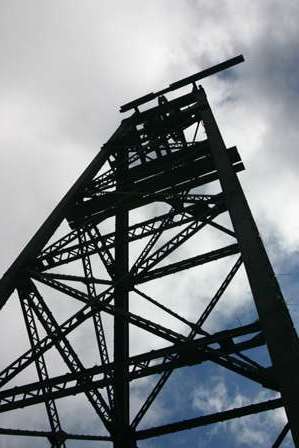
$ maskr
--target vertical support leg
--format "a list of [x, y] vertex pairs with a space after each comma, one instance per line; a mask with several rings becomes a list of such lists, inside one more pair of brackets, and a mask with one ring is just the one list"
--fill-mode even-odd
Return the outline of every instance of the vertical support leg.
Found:
[[207, 135], [211, 152], [219, 177], [226, 203], [239, 244], [256, 307], [272, 361], [273, 367], [280, 384], [280, 390], [287, 414], [295, 446], [299, 448], [299, 349], [298, 338], [280, 289], [255, 223], [238, 178], [234, 172], [223, 140], [203, 89], [199, 92], [202, 103], [201, 117], [203, 121]]
[[[128, 320], [120, 314], [116, 314], [114, 318], [114, 360], [115, 364], [114, 377], [115, 417], [115, 425], [114, 448], [129, 448], [131, 445], [129, 439], [129, 393], [128, 370], [129, 344], [129, 331]], [[115, 292], [115, 307], [125, 312], [128, 311], [128, 221], [128, 211], [124, 202], [117, 211], [115, 219], [115, 279], [116, 283]], [[121, 148], [117, 154], [117, 164], [116, 173], [117, 183], [116, 190], [119, 192], [125, 191], [125, 185], [127, 177], [128, 163], [128, 154], [126, 149]]]

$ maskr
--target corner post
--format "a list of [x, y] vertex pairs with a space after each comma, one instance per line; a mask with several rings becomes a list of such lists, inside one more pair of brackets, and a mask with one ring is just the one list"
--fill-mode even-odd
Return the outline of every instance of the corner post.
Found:
[[228, 211], [236, 234], [261, 325], [267, 344], [273, 367], [274, 373], [279, 381], [281, 394], [287, 414], [295, 446], [299, 448], [299, 350], [298, 337], [295, 330], [281, 291], [257, 228], [238, 178], [231, 165], [225, 145], [204, 91], [201, 87], [199, 93], [202, 109], [200, 113], [206, 132], [212, 157], [218, 173]]
[[[114, 361], [115, 365], [114, 374], [115, 420], [114, 448], [130, 448], [129, 433], [129, 393], [128, 370], [129, 344], [129, 326], [128, 321], [122, 314], [116, 314], [114, 318]], [[128, 170], [128, 151], [126, 147], [118, 147], [116, 155], [116, 194], [120, 192], [120, 202], [115, 217], [115, 284], [115, 307], [124, 312], [128, 312], [129, 309], [128, 296], [128, 211], [125, 200], [121, 200], [121, 193], [126, 190], [126, 186]]]

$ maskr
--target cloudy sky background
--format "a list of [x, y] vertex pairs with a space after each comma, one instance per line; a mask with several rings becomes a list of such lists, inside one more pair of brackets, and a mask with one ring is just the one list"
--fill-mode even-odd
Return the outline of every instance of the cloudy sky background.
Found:
[[[243, 53], [247, 62], [229, 73], [203, 81], [227, 146], [237, 145], [247, 170], [239, 176], [285, 294], [297, 328], [299, 323], [297, 299], [298, 289], [298, 258], [299, 240], [297, 195], [299, 190], [297, 144], [298, 138], [299, 98], [298, 33], [299, 5], [294, 1], [201, 1], [114, 1], [31, 1], [1, 0], [0, 5], [0, 78], [1, 238], [0, 271], [4, 272], [28, 240], [118, 125], [121, 117], [117, 110], [121, 104], [230, 57]], [[245, 424], [239, 423], [222, 425], [221, 430], [192, 431], [146, 443], [150, 447], [183, 446], [187, 441], [195, 446], [219, 446], [226, 439], [229, 446], [270, 446], [281, 427], [282, 414], [276, 413], [274, 418], [267, 416]], [[242, 383], [234, 386], [217, 371], [209, 384], [215, 398], [212, 402], [205, 396], [207, 385], [206, 381], [196, 388], [196, 371], [188, 391], [183, 378], [173, 385], [180, 395], [192, 396], [192, 408], [196, 416], [201, 411], [212, 412], [246, 402], [249, 396], [263, 399], [261, 389], [254, 390]], [[173, 420], [180, 417], [175, 404], [166, 393], [157, 406], [155, 425], [164, 417]], [[13, 325], [3, 325], [5, 338], [13, 337]], [[5, 320], [12, 322], [15, 307], [8, 305]], [[4, 447], [18, 447], [16, 440], [3, 438]], [[16, 421], [19, 427], [28, 413], [25, 409]], [[207, 366], [200, 373], [204, 379], [212, 374]], [[4, 350], [11, 353], [16, 345], [12, 344]], [[68, 416], [74, 426], [79, 418]], [[1, 416], [0, 425], [6, 426], [6, 419]], [[137, 392], [149, 386], [146, 381]], [[11, 425], [14, 420], [9, 416], [7, 420]], [[90, 423], [89, 432], [96, 424]]]

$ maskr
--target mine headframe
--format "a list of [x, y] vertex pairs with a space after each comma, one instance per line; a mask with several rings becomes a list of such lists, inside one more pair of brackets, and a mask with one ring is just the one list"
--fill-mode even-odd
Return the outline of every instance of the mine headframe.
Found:
[[[177, 82], [158, 92], [148, 94], [121, 107], [121, 112], [134, 112], [125, 119], [4, 275], [0, 283], [0, 303], [2, 308], [13, 291], [17, 290], [31, 348], [7, 366], [0, 374], [0, 413], [40, 403], [45, 404], [50, 426], [49, 432], [0, 428], [0, 434], [23, 435], [48, 438], [52, 447], [65, 447], [67, 440], [112, 441], [115, 448], [135, 448], [138, 441], [282, 407], [286, 410], [288, 421], [273, 446], [279, 447], [290, 428], [295, 445], [299, 448], [299, 363], [298, 339], [278, 284], [237, 176], [245, 168], [236, 147], [226, 148], [203, 88], [197, 84], [199, 80], [242, 62], [244, 57], [239, 56]], [[173, 372], [178, 368], [197, 365], [207, 361], [224, 368], [280, 394], [265, 401], [154, 427], [140, 429], [139, 425]], [[195, 267], [234, 256], [238, 257], [202, 312], [191, 321], [139, 288], [145, 283], [169, 277]], [[211, 333], [206, 331], [205, 324], [243, 263], [257, 311], [258, 319], [248, 324]], [[64, 430], [56, 405], [56, 399], [84, 393], [106, 430], [107, 436], [71, 434]], [[234, 239], [231, 244], [174, 261], [172, 254], [208, 225]], [[92, 322], [98, 353], [98, 365], [86, 367], [67, 337], [87, 321]], [[187, 334], [132, 312], [128, 298], [132, 292], [189, 328]], [[41, 291], [41, 285], [83, 303], [82, 307], [62, 323], [58, 323]], [[130, 417], [130, 382], [153, 374], [160, 375], [157, 382], [134, 417]], [[162, 339], [165, 346], [131, 356], [129, 348], [129, 329], [132, 325]], [[52, 346], [56, 348], [68, 369], [68, 373], [50, 377], [45, 354]], [[7, 388], [7, 384], [31, 364], [35, 364], [38, 381]], [[266, 368], [243, 352], [264, 346], [268, 348], [272, 364]], [[167, 204], [168, 212], [154, 211], [132, 223], [129, 214], [155, 203]], [[110, 315], [113, 319], [113, 351], [109, 347], [102, 315]], [[130, 248], [133, 242], [147, 240], [138, 256], [130, 263]], [[228, 227], [215, 219], [227, 211], [233, 228]], [[214, 180], [220, 183], [221, 191], [210, 193], [207, 188]], [[64, 267], [72, 267], [74, 262], [81, 262], [81, 271], [65, 272]], [[95, 274], [95, 256], [101, 267], [102, 276]], [[62, 223], [67, 223], [69, 230], [63, 233], [59, 230]], [[40, 337], [38, 325], [42, 325], [47, 335]], [[179, 88], [188, 88], [188, 92], [178, 95]]]

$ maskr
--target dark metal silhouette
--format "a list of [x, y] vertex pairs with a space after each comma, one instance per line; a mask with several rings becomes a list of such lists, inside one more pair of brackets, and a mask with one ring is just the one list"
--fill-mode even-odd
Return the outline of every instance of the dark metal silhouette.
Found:
[[[244, 168], [236, 147], [226, 148], [203, 89], [195, 83], [205, 77], [236, 65], [245, 59], [239, 56], [172, 84], [164, 90], [146, 95], [121, 107], [121, 112], [135, 111], [119, 127], [4, 275], [0, 283], [0, 303], [2, 308], [13, 291], [17, 289], [31, 348], [0, 372], [0, 413], [41, 403], [45, 404], [50, 426], [50, 432], [0, 428], [0, 434], [48, 438], [52, 447], [67, 447], [67, 440], [112, 441], [115, 448], [135, 448], [139, 440], [206, 425], [282, 407], [286, 410], [288, 422], [272, 446], [280, 446], [290, 428], [295, 445], [299, 448], [299, 359], [298, 340], [278, 284], [236, 174]], [[139, 425], [175, 369], [200, 364], [208, 360], [280, 394], [279, 398], [151, 428], [140, 429]], [[239, 255], [200, 316], [190, 321], [140, 289], [143, 283], [238, 254]], [[243, 263], [245, 268], [258, 314], [258, 321], [210, 334], [205, 329], [205, 323]], [[81, 393], [85, 395], [109, 434], [104, 436], [72, 434], [65, 432], [55, 403], [57, 399]], [[183, 259], [160, 264], [193, 236], [209, 226], [235, 239], [233, 243]], [[95, 367], [85, 367], [67, 336], [86, 321], [92, 322], [98, 354]], [[183, 324], [190, 330], [183, 334], [129, 311], [129, 295], [133, 292]], [[82, 302], [82, 308], [59, 325], [40, 290], [42, 284]], [[166, 347], [131, 356], [129, 350], [129, 330], [131, 324], [167, 341]], [[158, 373], [160, 378], [135, 416], [130, 418], [130, 381]], [[139, 222], [129, 223], [129, 212], [155, 202], [164, 202], [170, 206], [169, 212], [148, 216]], [[50, 378], [44, 355], [54, 345], [64, 361], [69, 373]], [[39, 381], [10, 388], [5, 385], [32, 363], [36, 366]], [[261, 346], [268, 347], [272, 365], [265, 368], [243, 352]], [[111, 357], [103, 320], [104, 314], [112, 315], [114, 324], [114, 349]], [[130, 244], [148, 238], [141, 252], [130, 267], [129, 260]], [[191, 92], [169, 99], [164, 95], [191, 84]], [[226, 212], [230, 215], [233, 231], [216, 221], [217, 217]], [[76, 267], [70, 275], [58, 270], [62, 266], [76, 262], [81, 262], [81, 273]], [[207, 194], [207, 185], [214, 181], [220, 181], [221, 193]], [[63, 220], [68, 223], [70, 230], [62, 236], [56, 232]], [[188, 140], [185, 131], [195, 125], [194, 137]], [[37, 320], [45, 330], [46, 337], [39, 336]], [[103, 231], [102, 224], [110, 221], [110, 232]], [[102, 268], [103, 278], [95, 273], [95, 265]], [[206, 134], [198, 138], [200, 125]], [[148, 102], [158, 99], [158, 103], [149, 107]], [[178, 229], [169, 236], [166, 231]]]

